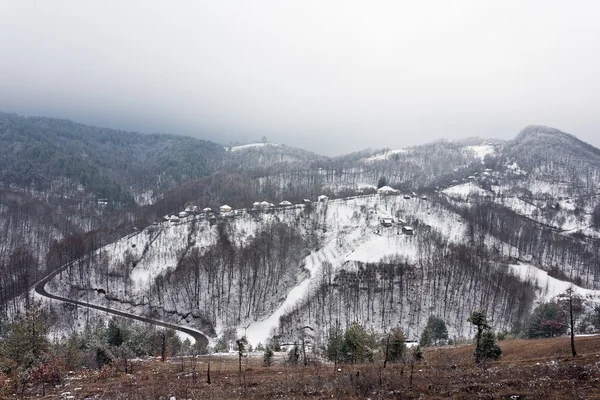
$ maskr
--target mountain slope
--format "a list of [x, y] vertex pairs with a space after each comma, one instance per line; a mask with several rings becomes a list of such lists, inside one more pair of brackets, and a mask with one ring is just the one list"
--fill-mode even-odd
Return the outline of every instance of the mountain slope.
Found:
[[12, 114], [0, 113], [0, 184], [7, 186], [12, 185], [47, 192], [77, 193], [81, 187], [93, 197], [106, 199], [112, 203], [127, 203], [135, 200], [141, 202], [153, 200], [175, 184], [206, 175], [212, 171], [215, 158], [219, 158], [224, 151], [222, 147], [213, 143], [181, 136], [159, 134], [149, 135], [88, 126], [66, 120], [38, 117], [23, 117]]
[[[322, 342], [335, 320], [347, 326], [356, 320], [377, 330], [387, 330], [398, 325], [412, 338], [417, 337], [430, 314], [443, 316], [453, 336], [467, 336], [471, 328], [466, 319], [471, 309], [486, 308], [497, 327], [507, 329], [526, 316], [538, 294], [535, 278], [517, 278], [511, 263], [512, 245], [483, 232], [481, 242], [469, 243], [470, 221], [441, 199], [405, 198], [401, 196], [366, 195], [353, 198], [266, 210], [238, 210], [232, 214], [191, 216], [178, 223], [163, 222], [106, 247], [48, 286], [49, 291], [98, 304], [193, 326], [211, 335], [221, 334], [227, 327], [247, 327], [247, 333], [253, 342], [264, 341], [278, 325], [282, 335], [292, 337], [299, 323], [311, 324]], [[414, 236], [404, 234], [402, 229], [408, 223], [414, 227]], [[390, 227], [383, 226], [380, 218], [393, 218], [396, 222]]]
[[520, 132], [515, 139], [506, 143], [494, 157], [488, 158], [475, 175], [465, 177], [442, 190], [449, 200], [465, 213], [471, 214], [474, 231], [480, 229], [503, 241], [512, 243], [517, 251], [515, 255], [522, 258], [530, 259], [543, 269], [557, 273], [562, 277], [589, 288], [600, 289], [600, 260], [599, 243], [600, 233], [592, 224], [593, 213], [600, 203], [600, 150], [570, 135], [555, 129], [541, 126], [529, 126]]
[[[133, 228], [129, 212], [139, 203], [153, 202], [179, 183], [209, 175], [225, 153], [222, 146], [210, 142], [170, 135], [146, 135], [84, 125], [65, 120], [39, 117], [24, 117], [13, 114], [0, 113], [0, 225], [2, 239], [0, 243], [0, 313], [6, 310], [7, 303], [23, 293], [32, 282], [55, 263], [67, 259], [59, 254], [78, 254], [78, 249], [63, 251], [70, 240], [87, 242], [85, 249], [112, 239], [100, 233], [94, 239], [86, 238], [86, 232], [102, 229], [121, 236]], [[74, 233], [79, 239], [69, 239]]]

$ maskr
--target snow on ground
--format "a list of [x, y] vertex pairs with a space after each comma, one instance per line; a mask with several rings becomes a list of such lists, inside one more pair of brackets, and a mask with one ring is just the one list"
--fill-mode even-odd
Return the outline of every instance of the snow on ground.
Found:
[[[248, 326], [238, 328], [238, 335], [246, 334], [249, 341], [254, 345], [265, 342], [279, 322], [279, 317], [283, 315], [304, 297], [319, 278], [324, 262], [331, 263], [333, 272], [342, 268], [347, 269], [347, 261], [357, 261], [367, 263], [374, 263], [393, 256], [405, 257], [412, 261], [417, 259], [416, 237], [397, 233], [403, 225], [398, 225], [398, 216], [408, 222], [418, 219], [422, 225], [428, 225], [441, 232], [451, 241], [460, 241], [464, 236], [464, 228], [458, 216], [428, 201], [417, 198], [405, 199], [401, 196], [366, 195], [348, 199], [331, 200], [326, 204], [319, 203], [315, 212], [322, 213], [327, 209], [325, 220], [326, 233], [323, 247], [307, 256], [304, 261], [305, 268], [310, 272], [310, 276], [290, 291], [283, 304], [268, 317], [261, 321], [253, 322]], [[391, 227], [383, 227], [380, 222], [380, 218], [394, 218], [395, 225]], [[415, 229], [415, 235], [419, 235], [419, 229]]]
[[[529, 186], [520, 187], [500, 186], [492, 186], [492, 191], [485, 190], [479, 186], [477, 182], [467, 182], [443, 189], [442, 193], [453, 199], [464, 201], [473, 196], [486, 196], [492, 198], [494, 202], [508, 208], [521, 215], [540, 223], [568, 232], [584, 229], [590, 225], [590, 217], [581, 213], [575, 214], [576, 205], [573, 200], [565, 198], [556, 201], [542, 200], [528, 197], [518, 197], [523, 195], [523, 190]], [[537, 185], [533, 186], [539, 196], [540, 192], [544, 198], [551, 192], [551, 185], [542, 181], [535, 181]], [[559, 207], [551, 210], [547, 208], [548, 204], [558, 204]]]
[[391, 158], [395, 155], [398, 154], [407, 153], [409, 149], [398, 149], [396, 150], [390, 150], [383, 153], [372, 156], [365, 159], [366, 162], [370, 162], [383, 161]]
[[567, 189], [565, 184], [554, 182], [550, 182], [538, 179], [529, 179], [521, 185], [525, 189], [529, 190], [533, 195], [535, 197], [545, 196], [550, 197], [558, 197], [563, 196], [567, 193]]
[[249, 144], [236, 146], [234, 146], [230, 148], [232, 152], [248, 149], [252, 148], [256, 148], [270, 146], [279, 146], [278, 144], [272, 143], [253, 143]]
[[414, 238], [402, 234], [398, 235], [394, 228], [387, 228], [390, 234], [373, 238], [367, 242], [358, 247], [344, 259], [347, 261], [358, 261], [366, 263], [373, 263], [381, 261], [384, 258], [395, 256], [406, 257], [409, 261], [416, 262], [417, 258], [417, 247], [412, 240]]
[[[260, 342], [265, 343], [270, 336], [272, 329], [278, 326], [280, 317], [288, 311], [296, 304], [305, 297], [311, 287], [318, 278], [324, 262], [329, 262], [333, 265], [333, 270], [337, 270], [345, 259], [344, 255], [349, 253], [354, 248], [364, 241], [365, 237], [360, 229], [356, 229], [351, 231], [348, 235], [343, 236], [343, 242], [334, 239], [335, 234], [330, 234], [330, 240], [324, 247], [306, 257], [304, 261], [304, 267], [309, 271], [310, 276], [295, 287], [289, 292], [284, 302], [267, 318], [261, 321], [253, 322], [246, 328], [238, 327], [238, 334], [241, 335], [245, 332], [249, 342], [255, 345]], [[345, 210], [341, 206], [342, 210], [335, 212], [336, 218], [341, 219], [347, 218], [351, 211]]]
[[559, 201], [560, 209], [562, 210], [573, 211], [576, 209], [576, 205], [574, 204], [572, 200], [566, 199], [568, 200], [563, 200]]
[[505, 206], [519, 214], [542, 224], [554, 227], [568, 233], [578, 230], [585, 229], [590, 223], [590, 217], [582, 214], [577, 216], [574, 212], [576, 206], [568, 200], [559, 201], [560, 208], [555, 210], [551, 213], [548, 213], [544, 206], [538, 205], [536, 201], [528, 201], [515, 197], [497, 197], [496, 202]]
[[154, 192], [153, 190], [147, 190], [143, 192], [135, 195], [135, 201], [137, 204], [142, 206], [147, 205], [153, 204], [155, 201], [157, 196]]
[[527, 172], [521, 169], [519, 165], [515, 162], [514, 162], [510, 164], [506, 163], [506, 168], [516, 175], [527, 175]]
[[476, 154], [474, 155], [482, 160], [484, 160], [485, 156], [490, 155], [494, 155], [496, 152], [493, 146], [491, 145], [477, 145], [473, 146], [468, 146], [464, 148], [466, 150]]
[[573, 287], [575, 292], [585, 299], [597, 302], [600, 302], [600, 290], [595, 290], [582, 288], [569, 282], [563, 281], [549, 276], [547, 272], [529, 264], [522, 263], [518, 263], [509, 266], [510, 270], [523, 281], [530, 281], [535, 282], [537, 289], [537, 296], [539, 301], [547, 302], [558, 295], [565, 292], [569, 287]]
[[537, 213], [538, 207], [531, 203], [516, 197], [505, 197], [501, 199], [502, 204], [519, 214], [530, 217], [530, 218]]
[[449, 187], [443, 190], [442, 192], [450, 197], [461, 199], [466, 199], [471, 196], [477, 195], [482, 196], [488, 196], [494, 194], [485, 190], [480, 187], [474, 182], [467, 182], [465, 183]]

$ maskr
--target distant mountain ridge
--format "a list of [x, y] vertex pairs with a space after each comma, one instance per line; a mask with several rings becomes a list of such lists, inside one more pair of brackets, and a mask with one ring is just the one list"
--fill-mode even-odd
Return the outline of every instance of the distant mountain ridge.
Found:
[[93, 195], [117, 203], [131, 203], [149, 190], [160, 194], [178, 183], [208, 175], [214, 168], [214, 160], [224, 152], [222, 146], [211, 142], [187, 137], [162, 134], [149, 135], [94, 127], [66, 120], [41, 117], [24, 117], [13, 114], [0, 113], [0, 185], [9, 186], [32, 187], [37, 190], [49, 191], [56, 182], [67, 181], [77, 190], [78, 186]]

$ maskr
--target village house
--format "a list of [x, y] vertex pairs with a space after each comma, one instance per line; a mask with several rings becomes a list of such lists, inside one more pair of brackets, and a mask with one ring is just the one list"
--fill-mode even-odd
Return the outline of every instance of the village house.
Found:
[[384, 186], [378, 189], [377, 188], [377, 193], [383, 195], [391, 195], [398, 194], [399, 192], [398, 190], [394, 189], [389, 186]]
[[227, 205], [221, 205], [219, 209], [220, 213], [228, 213], [232, 212], [233, 208]]
[[390, 227], [392, 226], [394, 222], [393, 218], [385, 217], [387, 218], [380, 218], [380, 222], [383, 227]]
[[185, 210], [188, 214], [197, 214], [199, 211], [199, 207], [197, 206], [187, 206]]
[[327, 202], [329, 198], [327, 198], [329, 197], [325, 195], [321, 195], [319, 196], [318, 197], [318, 201], [321, 202]]

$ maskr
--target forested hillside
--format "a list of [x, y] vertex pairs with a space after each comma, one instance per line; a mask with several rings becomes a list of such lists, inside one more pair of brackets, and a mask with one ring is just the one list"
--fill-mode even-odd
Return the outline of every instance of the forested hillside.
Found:
[[94, 127], [65, 120], [40, 117], [23, 117], [13, 114], [0, 113], [0, 183], [5, 186], [15, 185], [22, 188], [64, 196], [72, 196], [82, 189], [88, 194], [112, 203], [127, 204], [135, 201], [143, 203], [154, 200], [167, 190], [179, 183], [206, 175], [213, 171], [216, 162], [224, 151], [221, 145], [188, 137], [160, 134], [149, 135]]
[[13, 114], [0, 113], [0, 236], [0, 308], [5, 311], [9, 302], [22, 293], [37, 279], [66, 258], [57, 255], [59, 249], [75, 235], [80, 237], [75, 241], [86, 241], [85, 249], [90, 247], [91, 236], [98, 243], [105, 243], [130, 231], [138, 220], [131, 216], [138, 205], [154, 202], [170, 189], [181, 183], [208, 175], [220, 164], [224, 151], [223, 147], [214, 143], [180, 136], [166, 135], [148, 135], [94, 127], [58, 119], [39, 117], [24, 117]]

